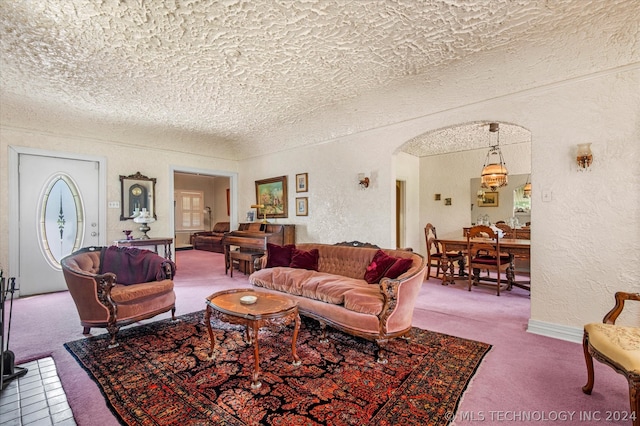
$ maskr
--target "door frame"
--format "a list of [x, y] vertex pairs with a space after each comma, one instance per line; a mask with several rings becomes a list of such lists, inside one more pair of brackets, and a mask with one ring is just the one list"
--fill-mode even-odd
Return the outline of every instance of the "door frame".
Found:
[[65, 159], [97, 162], [99, 166], [99, 181], [98, 214], [98, 240], [100, 245], [104, 246], [106, 242], [107, 219], [106, 208], [107, 181], [106, 176], [106, 157], [80, 154], [60, 151], [44, 150], [26, 147], [8, 145], [8, 195], [9, 233], [8, 237], [9, 247], [15, 248], [9, 250], [9, 276], [19, 276], [19, 248], [20, 240], [19, 235], [19, 159], [20, 155], [44, 156]]
[[[197, 175], [216, 177], [224, 177], [229, 178], [230, 207], [229, 218], [231, 230], [237, 229], [238, 223], [237, 213], [238, 205], [238, 172], [195, 168], [186, 166], [170, 165], [168, 181], [168, 192], [170, 195], [170, 206], [175, 206], [175, 192], [174, 173], [185, 173]], [[172, 207], [169, 211], [170, 234], [175, 236], [175, 209]]]

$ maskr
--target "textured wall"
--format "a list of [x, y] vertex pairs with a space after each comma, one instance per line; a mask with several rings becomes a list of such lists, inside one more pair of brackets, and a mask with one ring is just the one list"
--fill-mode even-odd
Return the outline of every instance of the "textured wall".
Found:
[[[330, 242], [355, 239], [372, 241], [383, 246], [393, 245], [393, 184], [397, 175], [390, 154], [411, 138], [426, 131], [487, 118], [517, 124], [531, 131], [531, 170], [534, 194], [533, 205], [531, 317], [533, 321], [572, 329], [576, 334], [584, 323], [601, 319], [611, 305], [616, 290], [640, 291], [635, 265], [640, 261], [639, 236], [640, 232], [640, 169], [640, 130], [637, 124], [637, 113], [640, 109], [640, 72], [636, 67], [569, 81], [554, 86], [463, 107], [310, 148], [302, 148], [242, 162], [243, 176], [240, 191], [247, 194], [254, 180], [285, 174], [308, 172], [310, 181], [310, 217], [302, 219], [290, 216], [288, 222], [299, 224], [299, 240]], [[486, 154], [485, 150], [469, 154], [451, 154], [423, 159], [420, 163], [420, 218], [409, 232], [422, 236], [424, 223], [433, 219], [443, 232], [459, 230], [462, 223], [468, 223], [469, 177], [476, 177]], [[578, 173], [574, 167], [575, 144], [592, 141], [596, 159], [591, 173]], [[454, 204], [450, 210], [443, 207], [433, 211], [433, 192], [453, 194]], [[359, 191], [355, 182], [357, 172], [370, 172], [377, 177], [369, 190]], [[513, 173], [526, 173], [528, 164], [524, 161], [518, 165], [511, 161]], [[541, 202], [542, 190], [552, 193], [551, 202]], [[640, 315], [630, 315], [630, 322], [640, 325]], [[254, 200], [246, 198], [241, 202], [247, 205]], [[440, 182], [442, 173], [449, 179]]]
[[[121, 201], [121, 193], [119, 175], [130, 175], [139, 172], [144, 175], [156, 178], [156, 209], [158, 220], [151, 225], [150, 236], [169, 236], [173, 234], [173, 225], [169, 222], [172, 207], [173, 189], [169, 184], [169, 165], [196, 167], [212, 170], [221, 170], [236, 171], [237, 166], [236, 162], [198, 155], [184, 154], [179, 152], [155, 149], [151, 147], [143, 149], [110, 143], [93, 139], [73, 138], [17, 129], [2, 127], [0, 131], [0, 164], [1, 168], [0, 181], [0, 205], [9, 206], [8, 191], [8, 145], [32, 148], [48, 151], [106, 157], [107, 168], [106, 176], [107, 182], [106, 196], [107, 201]], [[138, 226], [131, 221], [119, 221], [120, 209], [107, 209], [106, 213], [107, 235], [103, 237], [106, 244], [123, 237], [122, 229], [135, 229], [134, 236], [139, 236]], [[9, 218], [6, 208], [0, 216], [0, 254], [0, 266], [8, 267], [8, 235]]]

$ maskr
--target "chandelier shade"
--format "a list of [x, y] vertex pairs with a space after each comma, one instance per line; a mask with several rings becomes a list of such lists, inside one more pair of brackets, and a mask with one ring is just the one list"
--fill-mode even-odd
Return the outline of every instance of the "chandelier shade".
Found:
[[499, 147], [499, 130], [498, 123], [490, 123], [490, 132], [498, 132], [497, 144], [490, 147], [485, 160], [484, 166], [481, 173], [481, 187], [495, 191], [499, 188], [506, 186], [508, 183], [508, 171], [507, 169]]

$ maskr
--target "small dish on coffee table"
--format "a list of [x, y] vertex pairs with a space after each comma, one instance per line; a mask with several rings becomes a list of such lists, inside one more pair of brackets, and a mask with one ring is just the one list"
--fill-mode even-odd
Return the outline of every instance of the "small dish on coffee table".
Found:
[[257, 296], [249, 295], [244, 296], [240, 297], [240, 302], [243, 304], [249, 305], [250, 304], [254, 304], [257, 300]]

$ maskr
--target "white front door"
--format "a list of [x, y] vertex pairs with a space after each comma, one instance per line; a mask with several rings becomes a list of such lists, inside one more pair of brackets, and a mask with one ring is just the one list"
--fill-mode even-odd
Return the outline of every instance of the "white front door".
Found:
[[44, 155], [18, 154], [19, 234], [19, 267], [18, 280], [20, 296], [67, 290], [59, 260], [82, 247], [99, 245], [99, 235], [100, 163], [95, 161], [65, 158]]

